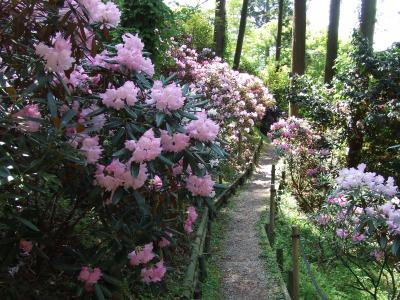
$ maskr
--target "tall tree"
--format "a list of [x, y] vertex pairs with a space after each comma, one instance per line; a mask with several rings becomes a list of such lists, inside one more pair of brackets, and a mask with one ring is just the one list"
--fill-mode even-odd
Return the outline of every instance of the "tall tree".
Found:
[[282, 36], [283, 20], [284, 0], [279, 0], [278, 15], [277, 35], [276, 42], [276, 55], [275, 59], [277, 63], [277, 69], [279, 69], [279, 65], [281, 53], [282, 41]]
[[233, 69], [237, 70], [238, 69], [240, 64], [240, 60], [243, 44], [244, 37], [246, 26], [248, 7], [249, 0], [243, 0], [243, 3], [241, 13], [241, 17], [240, 21], [238, 37], [237, 41], [235, 54], [234, 57]]
[[[306, 33], [306, 0], [295, 0], [294, 3], [293, 31], [292, 46], [292, 76], [299, 75], [303, 75], [305, 72], [305, 55]], [[289, 105], [289, 116], [297, 116], [299, 112], [298, 106], [296, 103], [290, 102]]]
[[222, 58], [224, 57], [225, 44], [226, 26], [226, 0], [216, 0], [215, 19], [214, 35], [214, 39], [215, 51], [216, 55]]
[[360, 30], [361, 34], [364, 38], [368, 40], [368, 42], [372, 47], [373, 43], [374, 31], [376, 19], [376, 0], [362, 0], [361, 8], [360, 21]]
[[[361, 162], [362, 156], [362, 151], [364, 143], [364, 133], [363, 128], [358, 124], [363, 124], [366, 117], [366, 112], [363, 104], [359, 103], [366, 100], [363, 98], [362, 100], [358, 100], [352, 109], [351, 130], [348, 139], [348, 146], [347, 163], [349, 167], [356, 167]], [[364, 55], [372, 56], [373, 48], [372, 50], [373, 42], [374, 30], [376, 19], [376, 0], [362, 0], [361, 6], [360, 23], [360, 32], [362, 37], [367, 40], [367, 47], [368, 51]], [[357, 83], [358, 88], [362, 91], [368, 91], [369, 83], [369, 75], [363, 71], [362, 64], [357, 64], [357, 73], [360, 74]], [[363, 49], [363, 44], [355, 45], [360, 53]]]
[[335, 72], [334, 70], [334, 66], [338, 51], [338, 34], [339, 26], [340, 10], [340, 6], [341, 0], [331, 0], [330, 5], [330, 16], [328, 29], [327, 50], [325, 68], [325, 83], [331, 83], [333, 77]]

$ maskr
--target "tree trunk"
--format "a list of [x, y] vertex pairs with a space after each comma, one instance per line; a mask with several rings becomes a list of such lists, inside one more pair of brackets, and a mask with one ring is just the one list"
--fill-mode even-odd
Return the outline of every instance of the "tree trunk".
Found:
[[[293, 30], [292, 53], [292, 75], [303, 75], [305, 71], [305, 54], [306, 32], [306, 0], [294, 0], [294, 7]], [[297, 116], [299, 112], [298, 104], [294, 103], [289, 103], [289, 116]]]
[[328, 31], [327, 48], [326, 60], [325, 67], [325, 75], [324, 82], [330, 84], [332, 80], [335, 73], [334, 69], [335, 61], [337, 57], [338, 47], [338, 34], [339, 26], [340, 10], [340, 6], [341, 0], [331, 0], [330, 5], [330, 15]]
[[215, 52], [217, 56], [222, 58], [224, 57], [225, 43], [226, 21], [226, 0], [216, 0], [215, 20], [214, 35]]
[[281, 55], [282, 39], [283, 18], [283, 11], [284, 7], [283, 6], [284, 3], [282, 2], [285, 0], [279, 0], [278, 15], [278, 19], [276, 45], [276, 55], [275, 59], [277, 63], [277, 71], [279, 68], [279, 64]]
[[362, 36], [367, 39], [370, 46], [373, 46], [374, 29], [376, 20], [376, 0], [362, 0], [361, 8], [360, 23], [360, 31]]
[[243, 0], [240, 23], [238, 36], [235, 54], [234, 58], [233, 69], [238, 70], [239, 68], [242, 49], [245, 31], [247, 18], [248, 6], [248, 1], [250, 0]]

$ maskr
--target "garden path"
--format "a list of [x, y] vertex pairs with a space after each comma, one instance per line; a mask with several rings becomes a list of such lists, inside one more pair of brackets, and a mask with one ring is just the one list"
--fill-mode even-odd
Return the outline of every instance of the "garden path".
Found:
[[271, 171], [271, 166], [276, 160], [272, 146], [267, 145], [261, 153], [259, 163], [251, 178], [248, 181], [240, 190], [237, 195], [230, 200], [235, 203], [232, 208], [227, 210], [227, 218], [229, 221], [226, 232], [222, 249], [222, 254], [220, 262], [220, 268], [222, 276], [222, 288], [224, 299], [235, 300], [250, 300], [255, 299], [259, 300], [266, 299], [271, 300], [280, 299], [284, 299], [281, 286], [275, 276], [268, 274], [257, 234], [256, 224], [259, 221], [261, 212], [266, 210], [266, 208], [270, 193]]

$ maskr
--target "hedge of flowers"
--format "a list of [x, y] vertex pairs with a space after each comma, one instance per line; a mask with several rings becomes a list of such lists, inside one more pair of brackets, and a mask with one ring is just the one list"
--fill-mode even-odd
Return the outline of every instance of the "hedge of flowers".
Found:
[[334, 148], [328, 145], [322, 133], [318, 132], [312, 124], [304, 119], [292, 117], [286, 120], [282, 119], [272, 125], [268, 136], [276, 147], [277, 154], [284, 159], [289, 174], [288, 183], [289, 190], [296, 199], [299, 207], [319, 229], [328, 248], [333, 249], [337, 259], [342, 262], [354, 277], [356, 288], [364, 291], [376, 299], [379, 294], [386, 293], [391, 300], [398, 297], [400, 269], [399, 270], [400, 252], [400, 202], [398, 196], [398, 190], [393, 177], [386, 178], [375, 173], [366, 171], [367, 166], [363, 163], [356, 168], [336, 170], [333, 166], [340, 166], [336, 157]]
[[288, 166], [289, 176], [288, 182], [293, 193], [301, 209], [306, 212], [314, 211], [319, 209], [329, 188], [330, 176], [333, 168], [331, 151], [328, 144], [323, 137], [307, 120], [291, 117], [286, 120], [282, 119], [272, 125], [268, 136], [276, 147], [277, 153], [279, 156], [284, 158]]
[[169, 52], [169, 56], [174, 60], [175, 65], [170, 71], [175, 72], [180, 80], [189, 84], [191, 88], [199, 94], [205, 95], [210, 100], [206, 107], [209, 109], [208, 114], [214, 117], [221, 126], [221, 134], [229, 143], [227, 149], [228, 151], [238, 153], [239, 160], [245, 162], [254, 150], [255, 143], [249, 140], [249, 134], [255, 125], [261, 121], [267, 109], [274, 106], [275, 102], [273, 97], [260, 79], [252, 75], [232, 70], [227, 63], [223, 62], [220, 58], [214, 56], [210, 49], [205, 49], [199, 53], [186, 45], [173, 47]]
[[358, 168], [342, 169], [337, 176], [334, 190], [324, 203], [315, 219], [316, 223], [320, 226], [324, 233], [334, 237], [334, 246], [341, 260], [351, 270], [353, 274], [357, 274], [353, 269], [361, 266], [364, 271], [362, 276], [357, 277], [359, 287], [375, 297], [382, 286], [388, 287], [388, 294], [395, 299], [399, 288], [400, 236], [400, 200], [396, 196], [399, 188], [394, 184], [394, 180], [391, 176], [386, 180], [381, 176], [373, 172], [365, 172], [366, 164], [360, 164]]
[[197, 217], [196, 208], [201, 207], [214, 195], [213, 162], [225, 156], [218, 140], [221, 123], [212, 119], [203, 99], [188, 87], [161, 76], [158, 80], [153, 79], [154, 67], [151, 61], [143, 52], [144, 45], [137, 36], [125, 34], [118, 45], [109, 45], [110, 30], [119, 24], [120, 12], [115, 4], [98, 0], [68, 0], [63, 1], [11, 1], [0, 5], [0, 133], [0, 182], [1, 192], [0, 233], [1, 299], [63, 299], [95, 293], [98, 298], [129, 298], [138, 293], [140, 284], [156, 284], [164, 279], [174, 255], [164, 249], [179, 242], [183, 233], [190, 234]]

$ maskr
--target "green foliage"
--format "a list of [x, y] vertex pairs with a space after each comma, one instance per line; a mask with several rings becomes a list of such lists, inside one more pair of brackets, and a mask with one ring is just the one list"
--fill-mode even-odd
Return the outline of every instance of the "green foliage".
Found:
[[191, 46], [199, 51], [205, 48], [213, 49], [213, 27], [211, 21], [211, 14], [208, 13], [197, 8], [187, 7], [182, 7], [174, 13], [176, 20], [177, 27], [177, 31], [181, 38], [184, 45], [187, 41], [191, 41]]
[[172, 10], [161, 0], [137, 0], [133, 1], [127, 0], [122, 1], [123, 3], [123, 8], [121, 21], [122, 27], [119, 31], [138, 33], [145, 45], [146, 50], [151, 53], [152, 57], [156, 64], [161, 60], [164, 53], [167, 48], [166, 41], [175, 34], [174, 25], [175, 24]]

